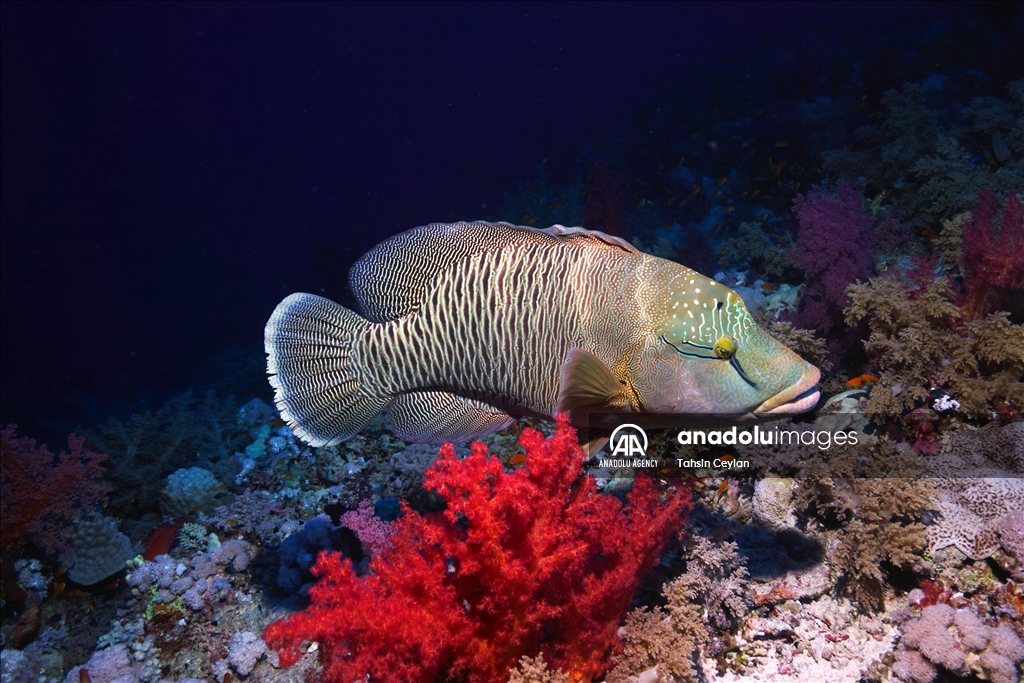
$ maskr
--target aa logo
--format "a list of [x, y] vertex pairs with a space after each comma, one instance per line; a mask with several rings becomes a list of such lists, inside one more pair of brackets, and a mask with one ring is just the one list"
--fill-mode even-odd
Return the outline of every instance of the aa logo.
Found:
[[624, 424], [617, 427], [611, 434], [610, 443], [612, 447], [611, 456], [634, 457], [644, 457], [648, 444], [648, 438], [643, 429], [633, 424]]

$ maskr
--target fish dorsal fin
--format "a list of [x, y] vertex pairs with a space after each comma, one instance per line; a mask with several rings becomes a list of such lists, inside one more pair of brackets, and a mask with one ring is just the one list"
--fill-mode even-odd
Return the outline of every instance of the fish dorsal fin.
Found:
[[623, 403], [625, 398], [624, 388], [612, 372], [599, 358], [589, 351], [574, 347], [569, 351], [568, 358], [560, 369], [560, 387], [556, 412], [567, 412], [577, 408], [588, 406], [613, 406]]
[[583, 243], [588, 245], [609, 247], [635, 254], [641, 253], [636, 247], [621, 238], [595, 230], [590, 230], [580, 227], [568, 227], [557, 224], [540, 231], [551, 235], [561, 237], [571, 243]]
[[514, 226], [508, 223], [461, 222], [452, 224], [435, 223], [413, 229], [391, 237], [370, 250], [352, 266], [349, 275], [349, 284], [365, 316], [376, 323], [400, 318], [415, 310], [423, 300], [428, 287], [437, 275], [453, 264], [470, 256], [514, 244], [537, 242], [554, 242], [551, 237], [542, 231]]
[[369, 251], [352, 266], [349, 275], [349, 284], [365, 317], [375, 322], [394, 320], [409, 314], [423, 301], [426, 291], [437, 275], [456, 262], [476, 254], [516, 245], [568, 242], [636, 252], [635, 248], [618, 238], [576, 227], [568, 228], [558, 225], [543, 230], [500, 222], [479, 222], [435, 223], [413, 229], [387, 239]]

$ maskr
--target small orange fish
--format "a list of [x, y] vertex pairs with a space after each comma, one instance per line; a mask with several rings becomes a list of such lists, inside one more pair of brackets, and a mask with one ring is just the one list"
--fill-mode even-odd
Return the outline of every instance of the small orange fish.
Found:
[[785, 148], [790, 146], [790, 143], [787, 141], [783, 141], [781, 140], [774, 143], [774, 146], [778, 148]]
[[846, 385], [853, 388], [859, 388], [863, 386], [876, 383], [879, 381], [878, 377], [871, 374], [862, 374], [862, 375], [851, 379], [846, 382]]
[[728, 178], [724, 176], [718, 179], [716, 183], [716, 186], [720, 186], [724, 184], [729, 182]]
[[761, 285], [761, 289], [766, 292], [776, 291], [778, 289], [778, 285], [770, 283], [765, 283]]
[[527, 458], [525, 454], [521, 453], [517, 453], [511, 457], [509, 461], [510, 465], [515, 466], [520, 466], [526, 463]]
[[733, 205], [729, 204], [725, 206], [725, 208], [727, 212], [731, 212], [735, 210], [735, 208]]
[[278, 418], [272, 418], [266, 422], [271, 427], [277, 428], [285, 426], [286, 422]]
[[701, 192], [701, 186], [697, 185], [693, 185], [691, 191], [691, 196], [693, 196]]

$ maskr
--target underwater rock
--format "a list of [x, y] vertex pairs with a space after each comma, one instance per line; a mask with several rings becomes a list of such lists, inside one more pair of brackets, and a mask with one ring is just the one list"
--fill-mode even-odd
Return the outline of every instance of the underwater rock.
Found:
[[866, 401], [870, 391], [862, 388], [855, 388], [830, 397], [819, 410], [814, 426], [816, 430], [835, 432], [853, 430], [860, 433], [859, 443], [866, 443], [868, 436], [865, 431], [870, 419], [865, 415]]
[[831, 590], [830, 567], [825, 564], [819, 564], [808, 569], [798, 569], [789, 571], [782, 575], [765, 581], [751, 580], [751, 591], [754, 601], [758, 606], [767, 605], [774, 605], [791, 601], [800, 601], [818, 597]]
[[761, 478], [755, 483], [752, 501], [752, 509], [754, 520], [761, 525], [772, 530], [795, 527], [796, 519], [794, 512], [793, 497], [795, 483], [792, 478]]

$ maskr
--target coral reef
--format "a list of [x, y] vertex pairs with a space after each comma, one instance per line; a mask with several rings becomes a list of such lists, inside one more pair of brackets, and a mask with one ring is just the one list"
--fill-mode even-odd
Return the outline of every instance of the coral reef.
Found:
[[872, 276], [875, 253], [875, 240], [872, 217], [862, 211], [860, 197], [849, 184], [841, 184], [833, 195], [819, 194], [797, 195], [794, 206], [800, 226], [791, 256], [796, 266], [804, 271], [806, 278], [806, 288], [800, 310], [796, 318], [797, 326], [813, 329], [828, 340], [830, 355], [834, 359], [838, 358], [842, 349], [838, 341], [843, 323], [843, 310], [847, 304], [846, 288], [853, 282]]
[[87, 434], [90, 444], [109, 454], [109, 468], [106, 477], [114, 487], [110, 507], [119, 514], [136, 517], [157, 507], [162, 481], [173, 471], [195, 465], [204, 466], [223, 477], [237, 473], [237, 463], [232, 454], [242, 449], [248, 437], [230, 397], [222, 400], [210, 392], [198, 403], [191, 391], [168, 400], [158, 411], [133, 415], [125, 422], [113, 418]]
[[3, 520], [3, 532], [0, 547], [5, 551], [18, 551], [26, 541], [31, 540], [44, 550], [51, 552], [66, 548], [62, 539], [74, 519], [83, 514], [88, 514], [105, 503], [110, 487], [101, 482], [105, 456], [83, 448], [84, 439], [71, 434], [68, 439], [69, 450], [54, 456], [45, 445], [39, 445], [33, 438], [16, 436], [16, 425], [6, 425], [0, 432], [0, 516]]
[[968, 609], [955, 610], [951, 605], [941, 603], [925, 607], [919, 617], [907, 621], [902, 628], [902, 637], [891, 672], [900, 680], [909, 683], [930, 683], [936, 679], [939, 668], [963, 675], [980, 674], [993, 683], [1014, 683], [1018, 680], [1016, 663], [1024, 660], [1024, 643], [1009, 625], [991, 627], [984, 624], [974, 612]]
[[868, 414], [891, 418], [899, 416], [930, 401], [932, 387], [944, 387], [961, 405], [965, 413], [983, 417], [992, 411], [992, 402], [1003, 401], [1017, 407], [1024, 406], [1024, 384], [1019, 380], [1024, 371], [1024, 326], [1011, 324], [1005, 312], [996, 313], [960, 326], [961, 313], [955, 302], [955, 294], [946, 278], [935, 278], [924, 287], [918, 287], [903, 277], [877, 277], [864, 284], [853, 284], [847, 291], [851, 302], [846, 311], [846, 319], [852, 325], [866, 318], [870, 332], [864, 347], [881, 369], [878, 383], [873, 389], [867, 405]]
[[795, 266], [790, 257], [790, 252], [794, 245], [791, 237], [786, 232], [780, 237], [773, 238], [764, 232], [762, 224], [748, 221], [740, 224], [737, 236], [723, 240], [717, 249], [719, 266], [725, 268], [734, 268], [744, 265], [755, 270], [759, 275], [780, 278]]
[[637, 479], [624, 506], [612, 497], [599, 494], [591, 477], [579, 480], [581, 453], [567, 418], [560, 415], [557, 433], [548, 441], [531, 429], [519, 437], [528, 454], [525, 465], [509, 475], [479, 442], [465, 460], [458, 461], [451, 446], [444, 447], [438, 461], [427, 472], [426, 487], [443, 497], [448, 506], [444, 514], [418, 515], [408, 508], [396, 523], [391, 548], [371, 561], [372, 574], [361, 580], [336, 553], [322, 553], [313, 570], [320, 580], [310, 591], [312, 608], [269, 626], [263, 635], [287, 666], [299, 660], [303, 642], [317, 640], [324, 680], [339, 681], [368, 673], [393, 680], [428, 681], [448, 670], [469, 681], [500, 681], [522, 656], [543, 653], [551, 665], [583, 680], [606, 669], [619, 618], [624, 613], [644, 571], [653, 565], [662, 546], [678, 527], [689, 503], [681, 491], [667, 491], [665, 502], [658, 503], [662, 493], [650, 479]]

